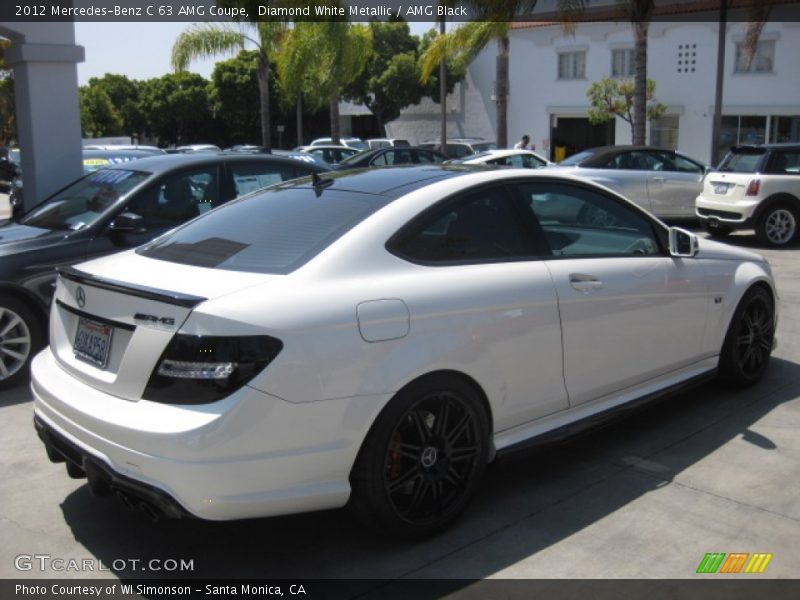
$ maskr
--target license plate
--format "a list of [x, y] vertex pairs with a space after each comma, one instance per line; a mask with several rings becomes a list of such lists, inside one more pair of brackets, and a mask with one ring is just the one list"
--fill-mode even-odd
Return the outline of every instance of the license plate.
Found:
[[83, 360], [102, 368], [106, 367], [108, 360], [114, 328], [112, 326], [80, 317], [77, 329], [73, 348], [76, 358]]
[[728, 189], [728, 184], [726, 183], [713, 183], [713, 189], [715, 194], [726, 194]]

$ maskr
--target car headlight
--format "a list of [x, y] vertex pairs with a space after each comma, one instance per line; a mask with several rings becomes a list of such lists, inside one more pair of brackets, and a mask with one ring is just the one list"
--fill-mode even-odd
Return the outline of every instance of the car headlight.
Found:
[[284, 346], [280, 340], [267, 336], [200, 336], [177, 333], [165, 349], [149, 379], [143, 398], [147, 400], [172, 404], [202, 404], [217, 401], [229, 395], [246, 384], [269, 364], [278, 354]]

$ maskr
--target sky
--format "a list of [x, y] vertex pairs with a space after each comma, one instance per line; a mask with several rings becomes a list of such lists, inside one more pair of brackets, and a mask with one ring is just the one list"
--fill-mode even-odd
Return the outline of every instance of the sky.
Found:
[[[79, 85], [85, 85], [91, 77], [100, 77], [107, 73], [123, 74], [132, 79], [144, 79], [161, 76], [171, 71], [170, 62], [171, 47], [176, 39], [191, 23], [184, 22], [146, 23], [99, 23], [77, 22], [75, 26], [76, 43], [85, 48], [85, 62], [78, 64], [78, 73]], [[209, 78], [216, 61], [228, 57], [220, 57], [215, 59], [194, 61], [188, 70]], [[432, 27], [434, 23], [410, 23], [411, 34], [420, 35]]]

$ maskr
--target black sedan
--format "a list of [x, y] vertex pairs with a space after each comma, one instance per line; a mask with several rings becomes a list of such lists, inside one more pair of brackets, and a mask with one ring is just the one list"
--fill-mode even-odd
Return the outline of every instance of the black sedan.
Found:
[[412, 164], [434, 164], [443, 162], [448, 159], [443, 153], [432, 150], [414, 147], [386, 147], [362, 152], [343, 160], [333, 167], [338, 170], [345, 169], [390, 166]]
[[30, 211], [17, 222], [7, 221], [0, 224], [0, 387], [10, 385], [26, 373], [30, 358], [45, 341], [49, 306], [54, 287], [57, 268], [140, 245], [200, 214], [236, 197], [273, 184], [327, 170], [312, 163], [268, 155], [203, 154], [197, 153], [153, 156], [111, 166], [92, 172], [59, 191]]

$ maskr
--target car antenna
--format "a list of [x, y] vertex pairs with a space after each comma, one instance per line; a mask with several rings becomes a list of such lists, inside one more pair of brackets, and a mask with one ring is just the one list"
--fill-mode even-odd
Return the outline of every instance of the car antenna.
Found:
[[317, 188], [323, 188], [333, 184], [334, 180], [329, 178], [321, 177], [316, 172], [312, 174], [312, 187]]

